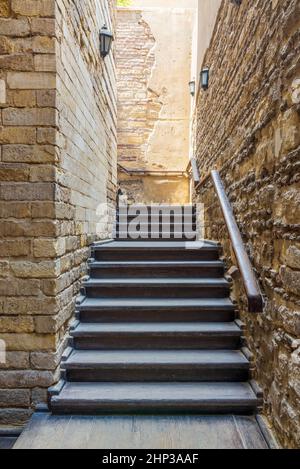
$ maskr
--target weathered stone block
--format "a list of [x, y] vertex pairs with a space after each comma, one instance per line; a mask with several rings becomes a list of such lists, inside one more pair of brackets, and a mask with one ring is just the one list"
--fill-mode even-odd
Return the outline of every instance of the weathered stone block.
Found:
[[[57, 219], [61, 220], [65, 219], [67, 220], [71, 220], [75, 218], [75, 208], [71, 205], [64, 203], [56, 203], [56, 215]], [[78, 240], [79, 246], [80, 244], [80, 240]]]
[[[38, 91], [37, 92], [37, 105], [40, 107], [47, 107], [47, 108], [56, 106], [56, 94], [55, 90], [40, 90]], [[42, 123], [38, 124], [42, 126]]]
[[52, 202], [34, 202], [32, 205], [32, 217], [35, 218], [43, 218], [52, 219], [56, 218], [55, 211], [55, 204]]
[[34, 53], [45, 54], [50, 54], [55, 52], [55, 45], [56, 41], [55, 38], [46, 36], [38, 36], [33, 38], [33, 51]]
[[49, 166], [43, 165], [36, 165], [30, 169], [30, 181], [35, 182], [55, 182], [56, 178], [56, 168], [53, 166], [47, 165]]
[[22, 296], [14, 298], [6, 298], [4, 302], [3, 309], [3, 314], [8, 315], [29, 315], [33, 316], [42, 314], [45, 315], [52, 315], [56, 314], [59, 310], [59, 306], [58, 299], [54, 298], [44, 297], [25, 297]]
[[28, 422], [33, 412], [31, 409], [25, 409], [10, 408], [1, 410], [0, 411], [0, 425], [7, 426], [5, 425], [12, 426], [19, 426], [23, 425]]
[[56, 56], [53, 54], [36, 54], [34, 58], [34, 67], [36, 71], [41, 72], [55, 72], [57, 68], [56, 63]]
[[30, 218], [31, 216], [31, 207], [29, 202], [3, 202], [1, 203], [0, 212], [0, 218]]
[[11, 268], [16, 277], [25, 278], [49, 278], [56, 277], [59, 273], [60, 269], [60, 265], [59, 261], [40, 261], [35, 263], [28, 261], [11, 262]]
[[29, 254], [30, 250], [30, 241], [28, 240], [5, 240], [1, 241], [0, 239], [0, 249], [3, 254], [8, 257], [19, 257], [26, 256]]
[[54, 237], [58, 235], [58, 227], [56, 222], [54, 221], [33, 221], [27, 228], [25, 233], [29, 236], [36, 237], [34, 238], [43, 237], [47, 237], [52, 236]]
[[297, 399], [300, 399], [300, 348], [299, 348], [293, 352], [291, 358], [289, 366], [289, 378], [288, 382], [290, 387], [297, 397]]
[[6, 102], [6, 85], [5, 80], [0, 80], [0, 104], [5, 104]]
[[7, 351], [6, 354], [6, 358], [5, 363], [0, 363], [0, 369], [16, 369], [20, 370], [29, 368], [30, 361], [29, 360], [29, 353], [27, 352], [15, 352]]
[[2, 115], [3, 125], [12, 126], [56, 126], [56, 111], [50, 108], [44, 109], [25, 109], [13, 108], [9, 108], [2, 111]]
[[56, 130], [53, 128], [39, 128], [37, 131], [37, 142], [42, 144], [55, 145], [56, 143]]
[[36, 141], [36, 129], [32, 128], [24, 127], [0, 127], [0, 144], [34, 144]]
[[300, 271], [300, 250], [298, 247], [294, 246], [290, 246], [287, 251], [286, 256], [286, 262], [288, 266], [294, 269], [299, 269]]
[[26, 389], [0, 389], [0, 407], [29, 407], [30, 405], [30, 391]]
[[12, 18], [7, 19], [3, 18], [0, 17], [0, 27], [1, 35], [6, 36], [10, 36], [19, 37], [26, 36], [30, 33], [30, 29], [29, 22], [27, 18], [20, 18], [16, 19]]
[[[50, 335], [44, 334], [44, 335], [17, 333], [1, 333], [0, 338], [6, 342], [7, 350], [10, 351], [42, 351], [55, 350], [56, 343], [56, 339], [54, 335]], [[0, 387], [1, 385], [5, 386], [5, 380], [3, 375], [3, 380], [1, 383], [1, 375], [0, 378]], [[17, 386], [16, 381], [14, 381], [17, 387], [24, 387], [22, 386]], [[35, 385], [39, 387], [39, 382]], [[25, 371], [23, 375], [26, 375]], [[15, 387], [13, 385], [9, 387]]]
[[295, 220], [300, 219], [300, 192], [297, 187], [289, 187], [280, 191], [277, 195], [274, 208], [275, 215], [280, 222], [289, 223], [293, 224]]
[[43, 18], [35, 18], [37, 17], [31, 19], [31, 30], [33, 34], [36, 34], [44, 36], [55, 36], [55, 19], [49, 18], [51, 19]]
[[0, 54], [2, 55], [9, 54], [13, 53], [15, 49], [14, 44], [13, 42], [4, 36], [0, 37]]
[[10, 388], [24, 388], [45, 387], [50, 387], [53, 383], [53, 373], [46, 371], [37, 371], [27, 370], [25, 371], [0, 371], [0, 386]]
[[300, 271], [294, 271], [288, 268], [284, 267], [282, 267], [280, 273], [284, 287], [286, 288], [286, 290], [297, 295], [300, 295]]
[[33, 163], [44, 163], [44, 164], [56, 162], [56, 155], [55, 148], [50, 145], [3, 145], [3, 156], [2, 158], [4, 162]]
[[12, 0], [11, 7], [14, 13], [21, 15], [27, 16], [31, 16], [54, 17], [55, 13], [55, 0]]
[[34, 330], [34, 323], [33, 318], [29, 317], [0, 317], [0, 333], [4, 333], [33, 332]]
[[0, 296], [18, 296], [21, 292], [23, 296], [35, 296], [39, 294], [40, 288], [40, 284], [38, 280], [27, 279], [27, 280], [16, 279], [12, 282], [8, 282], [7, 279], [0, 279]]
[[1, 0], [0, 7], [0, 16], [3, 17], [9, 17], [10, 15], [10, 1], [8, 0]]
[[33, 252], [35, 257], [40, 258], [56, 258], [62, 256], [65, 252], [65, 238], [60, 238], [58, 239], [40, 239], [34, 240], [33, 245]]
[[[7, 261], [1, 261], [0, 259], [0, 277], [4, 277], [4, 278], [8, 276], [9, 272], [9, 262]], [[1, 317], [0, 319], [1, 321]]]
[[33, 390], [32, 388], [31, 398], [32, 404], [36, 406], [37, 405], [47, 403], [48, 394], [46, 389], [42, 388], [34, 388]]
[[34, 107], [36, 104], [36, 95], [35, 91], [29, 90], [10, 90], [8, 94], [8, 104], [13, 107], [29, 107], [27, 108]]
[[23, 165], [18, 165], [18, 166], [11, 164], [3, 164], [0, 168], [0, 181], [5, 181], [24, 182], [29, 180], [29, 169], [27, 166]]
[[29, 54], [22, 54], [24, 55], [16, 54], [10, 54], [12, 55], [0, 56], [0, 67], [2, 70], [6, 70], [13, 71], [11, 70], [20, 71], [30, 71], [34, 69], [34, 65], [33, 56]]
[[293, 109], [289, 109], [284, 115], [282, 121], [282, 126], [281, 130], [282, 138], [282, 145], [281, 150], [283, 154], [288, 152], [296, 148], [300, 145], [300, 117], [297, 111]]
[[35, 329], [37, 333], [44, 334], [53, 334], [57, 333], [62, 326], [71, 318], [74, 312], [74, 304], [72, 303], [62, 311], [60, 311], [59, 315], [53, 316], [39, 316], [35, 318]]
[[0, 189], [0, 197], [4, 200], [52, 200], [54, 197], [54, 193], [55, 189], [54, 184], [48, 183], [18, 183], [10, 184], [12, 183], [7, 183], [2, 185]]
[[60, 261], [61, 273], [70, 272], [72, 269], [74, 260], [73, 257], [74, 256], [72, 252], [71, 254], [66, 255], [61, 258]]
[[60, 363], [62, 354], [66, 347], [66, 340], [64, 340], [58, 348], [57, 352], [50, 352], [46, 353], [34, 352], [30, 355], [31, 364], [34, 369], [45, 370], [50, 370], [55, 371], [58, 367]]
[[7, 80], [8, 84], [11, 89], [28, 89], [26, 90], [35, 89], [33, 90], [42, 89], [55, 89], [56, 85], [56, 78], [54, 73], [38, 72], [9, 72], [7, 76]]

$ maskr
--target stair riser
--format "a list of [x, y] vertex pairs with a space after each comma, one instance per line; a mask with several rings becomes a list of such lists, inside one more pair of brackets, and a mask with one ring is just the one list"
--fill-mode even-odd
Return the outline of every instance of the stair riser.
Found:
[[91, 264], [89, 268], [90, 277], [99, 279], [103, 278], [181, 278], [219, 278], [224, 276], [224, 267], [210, 267], [188, 266], [152, 267], [151, 265], [143, 267], [136, 266], [123, 266], [101, 267], [95, 267]]
[[87, 323], [91, 322], [96, 323], [103, 323], [126, 322], [128, 323], [141, 322], [145, 323], [160, 322], [230, 322], [235, 319], [235, 315], [234, 311], [211, 311], [185, 310], [177, 311], [164, 309], [160, 310], [145, 309], [135, 310], [122, 309], [118, 310], [84, 310], [84, 309], [79, 312], [79, 318], [82, 322]]
[[163, 287], [159, 285], [155, 286], [134, 285], [128, 286], [115, 286], [111, 285], [99, 286], [86, 286], [86, 293], [88, 298], [142, 298], [226, 298], [229, 294], [229, 288], [223, 287], [216, 287], [188, 286], [180, 285], [173, 287], [167, 286]]
[[248, 380], [249, 376], [248, 370], [241, 367], [232, 368], [223, 366], [218, 369], [214, 367], [190, 365], [189, 364], [183, 365], [176, 364], [172, 366], [162, 366], [158, 363], [153, 366], [144, 365], [140, 366], [117, 365], [104, 368], [104, 367], [97, 369], [93, 368], [73, 369], [67, 369], [66, 374], [67, 380], [71, 382], [157, 382], [204, 382], [208, 381], [219, 382], [239, 382]]
[[124, 249], [122, 250], [100, 250], [96, 248], [94, 254], [95, 260], [100, 261], [212, 261], [219, 260], [219, 250], [181, 250], [173, 251], [160, 249], [155, 251], [148, 250], [132, 251]]
[[75, 350], [114, 350], [117, 348], [127, 350], [169, 350], [177, 349], [180, 350], [197, 350], [201, 349], [214, 350], [234, 350], [239, 348], [240, 344], [240, 338], [236, 336], [223, 337], [219, 336], [205, 337], [194, 337], [190, 335], [172, 335], [164, 334], [164, 336], [146, 335], [139, 334], [130, 336], [130, 334], [122, 335], [106, 335], [95, 337], [74, 337], [73, 342]]
[[197, 233], [193, 233], [190, 235], [186, 235], [182, 233], [175, 235], [173, 233], [167, 234], [163, 236], [161, 232], [152, 234], [154, 233], [149, 232], [143, 233], [133, 238], [127, 232], [123, 233], [119, 232], [120, 233], [114, 233], [114, 238], [118, 240], [131, 241], [151, 241], [151, 240], [155, 241], [159, 240], [160, 241], [196, 241], [197, 237]]
[[[197, 227], [197, 223], [193, 220], [192, 222], [179, 224], [173, 222], [167, 223], [154, 223], [152, 224], [148, 222], [146, 223], [141, 223], [137, 225], [139, 230], [139, 231], [152, 233], [150, 231], [156, 232], [164, 230], [169, 230], [173, 233], [174, 231], [178, 232], [180, 231], [187, 232], [196, 231]], [[117, 231], [128, 231], [129, 223], [127, 225], [123, 223], [117, 223], [115, 226]], [[132, 225], [131, 224], [131, 228], [135, 228], [136, 224]]]
[[[142, 224], [148, 224], [152, 223], [152, 221], [156, 223], [157, 221], [156, 217], [151, 217], [151, 215], [131, 215], [127, 215], [127, 224], [128, 224], [133, 221], [137, 221]], [[190, 218], [190, 214], [186, 214], [185, 218], [190, 222], [192, 223], [196, 223], [197, 219], [197, 215], [196, 211], [193, 211], [192, 214], [191, 221]], [[119, 217], [118, 215], [117, 220], [117, 224], [122, 224], [122, 225], [126, 224], [126, 220], [125, 217]], [[159, 218], [159, 223], [168, 223], [169, 219], [167, 215], [164, 216], [164, 220], [161, 215], [160, 215]], [[173, 214], [170, 214], [170, 223], [173, 224], [176, 220], [176, 224], [179, 220], [175, 219]], [[183, 222], [184, 224], [184, 216], [183, 214], [181, 218]]]
[[101, 401], [97, 402], [80, 402], [76, 405], [68, 403], [68, 401], [63, 401], [57, 402], [53, 398], [51, 410], [53, 414], [76, 415], [97, 415], [140, 414], [145, 414], [154, 415], [152, 414], [166, 415], [170, 414], [175, 415], [185, 414], [222, 415], [230, 414], [237, 415], [252, 415], [256, 410], [256, 405], [248, 402], [238, 404], [226, 403], [217, 403], [210, 404], [206, 402], [201, 403], [195, 402], [188, 403], [179, 401], [171, 403], [165, 400], [158, 402], [126, 402], [114, 403]]

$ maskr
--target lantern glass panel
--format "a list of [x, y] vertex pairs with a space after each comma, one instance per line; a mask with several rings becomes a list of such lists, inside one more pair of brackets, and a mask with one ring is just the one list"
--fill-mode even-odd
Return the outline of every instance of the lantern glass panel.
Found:
[[201, 75], [201, 85], [203, 89], [207, 89], [209, 85], [209, 70], [210, 69], [206, 68], [202, 70]]
[[109, 53], [111, 48], [112, 40], [113, 42], [113, 37], [111, 33], [105, 25], [101, 30], [100, 33], [100, 49], [101, 55], [102, 57], [106, 57]]

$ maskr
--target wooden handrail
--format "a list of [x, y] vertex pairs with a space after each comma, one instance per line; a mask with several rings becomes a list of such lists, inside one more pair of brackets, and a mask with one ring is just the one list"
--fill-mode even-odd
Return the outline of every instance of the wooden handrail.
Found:
[[259, 313], [263, 312], [264, 303], [262, 294], [256, 278], [248, 255], [245, 248], [240, 231], [236, 222], [230, 202], [226, 194], [225, 189], [218, 171], [214, 170], [211, 173], [213, 183], [221, 208], [235, 255], [243, 281], [248, 301], [248, 311], [252, 313]]
[[252, 313], [259, 313], [263, 312], [264, 304], [263, 297], [250, 260], [244, 245], [241, 234], [239, 229], [229, 200], [220, 176], [219, 171], [214, 170], [209, 173], [199, 182], [195, 181], [196, 184], [195, 191], [206, 182], [209, 177], [212, 177], [213, 184], [222, 212], [229, 235], [235, 255], [243, 281], [244, 286], [248, 301], [248, 311]]

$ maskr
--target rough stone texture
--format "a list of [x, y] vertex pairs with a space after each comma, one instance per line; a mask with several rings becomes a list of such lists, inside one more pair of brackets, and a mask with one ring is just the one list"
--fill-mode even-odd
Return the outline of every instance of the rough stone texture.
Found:
[[[116, 60], [117, 67], [118, 107], [118, 162], [127, 169], [135, 169], [147, 171], [185, 171], [188, 163], [189, 151], [189, 128], [190, 100], [188, 86], [190, 76], [192, 29], [194, 9], [186, 7], [182, 9], [182, 2], [174, 0], [172, 9], [170, 5], [148, 8], [140, 1], [138, 7], [126, 8], [119, 8], [117, 14]], [[188, 201], [189, 193], [188, 179], [183, 176], [173, 177], [167, 174], [153, 177], [147, 174], [143, 176], [136, 174], [130, 176], [119, 170], [120, 186], [130, 202], [140, 203], [163, 202], [176, 203]], [[169, 28], [164, 26], [168, 22]]]
[[97, 239], [110, 237], [112, 220], [102, 221], [99, 231], [99, 204], [114, 206], [116, 195], [116, 108], [114, 58], [113, 52], [103, 62], [99, 53], [99, 31], [105, 22], [114, 30], [114, 1], [86, 0], [0, 0], [0, 181], [0, 339], [6, 343], [6, 363], [0, 363], [0, 424], [23, 424], [37, 403], [46, 401], [46, 388], [59, 379], [59, 363], [66, 344], [69, 323], [74, 314], [75, 300], [85, 268], [91, 242]]
[[[251, 259], [267, 300], [263, 316], [249, 315], [241, 281], [235, 282], [235, 292], [246, 327], [247, 342], [255, 357], [256, 366], [255, 377], [264, 390], [265, 404], [264, 410], [269, 417], [283, 445], [290, 448], [300, 447], [300, 426], [299, 422], [300, 402], [299, 375], [300, 331], [299, 327], [300, 287], [299, 245], [300, 237], [300, 168], [299, 164], [300, 148], [300, 100], [297, 90], [300, 74], [299, 62], [300, 44], [300, 4], [298, 0], [269, 1], [265, 0], [244, 0], [239, 8], [226, 1], [222, 3], [213, 37], [204, 61], [211, 69], [209, 91], [200, 93], [195, 118], [196, 142], [195, 151], [202, 177], [212, 169], [219, 169]], [[224, 243], [226, 256], [235, 262], [211, 183], [208, 179], [194, 200], [206, 203], [206, 234], [208, 238], [217, 239]]]

